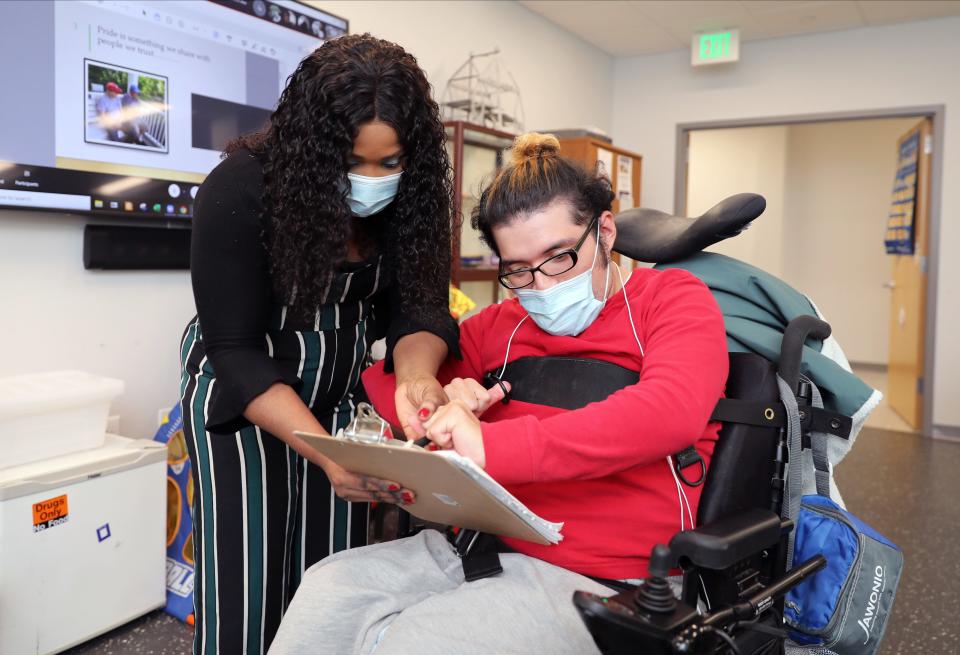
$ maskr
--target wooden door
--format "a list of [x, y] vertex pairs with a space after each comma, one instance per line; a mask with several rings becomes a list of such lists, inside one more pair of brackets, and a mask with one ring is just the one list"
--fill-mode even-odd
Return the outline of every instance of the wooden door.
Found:
[[922, 427], [925, 385], [924, 378], [926, 291], [927, 285], [930, 184], [932, 149], [932, 122], [925, 118], [897, 141], [897, 152], [901, 153], [901, 146], [918, 135], [917, 148], [916, 187], [914, 205], [914, 253], [910, 255], [891, 255], [891, 279], [888, 285], [891, 290], [889, 356], [887, 394], [890, 406], [908, 423], [917, 430]]

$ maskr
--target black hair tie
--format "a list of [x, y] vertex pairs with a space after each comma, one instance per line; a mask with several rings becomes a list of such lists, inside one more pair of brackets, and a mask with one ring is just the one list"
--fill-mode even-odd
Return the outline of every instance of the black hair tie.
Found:
[[494, 384], [499, 385], [504, 394], [501, 403], [507, 405], [510, 399], [510, 391], [506, 386], [500, 377], [492, 373], [488, 373], [484, 379], [484, 386], [488, 388]]

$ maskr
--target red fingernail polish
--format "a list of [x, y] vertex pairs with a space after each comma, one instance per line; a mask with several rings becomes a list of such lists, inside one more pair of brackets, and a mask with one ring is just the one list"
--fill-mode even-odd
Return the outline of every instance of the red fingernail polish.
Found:
[[425, 408], [420, 410], [418, 415], [421, 419], [425, 419], [430, 415], [430, 411]]
[[400, 489], [399, 485], [394, 484], [390, 484], [392, 485], [389, 485], [388, 490], [392, 492], [398, 491]]
[[412, 503], [414, 499], [413, 494], [410, 492], [404, 492], [402, 495], [403, 501], [406, 503]]

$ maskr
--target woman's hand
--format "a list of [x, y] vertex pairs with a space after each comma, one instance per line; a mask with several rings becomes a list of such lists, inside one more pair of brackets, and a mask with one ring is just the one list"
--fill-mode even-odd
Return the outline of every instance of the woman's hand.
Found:
[[[479, 418], [489, 407], [503, 399], [505, 395], [504, 390], [498, 383], [489, 389], [484, 388], [479, 382], [471, 378], [454, 378], [450, 383], [442, 388], [450, 402], [460, 400]], [[504, 382], [507, 392], [511, 388], [508, 382]]]
[[300, 431], [318, 434], [328, 434], [294, 390], [285, 384], [276, 383], [249, 404], [244, 414], [248, 420], [275, 435], [307, 460], [325, 471], [337, 495], [347, 501], [360, 502], [382, 501], [404, 505], [415, 501], [415, 495], [411, 490], [402, 488], [396, 483], [367, 476], [350, 473], [313, 448], [296, 433]]
[[311, 463], [323, 469], [338, 497], [350, 502], [371, 502], [378, 501], [406, 505], [415, 502], [415, 495], [411, 490], [403, 488], [394, 482], [360, 474], [351, 473], [308, 445], [301, 437], [294, 434], [288, 444]]
[[440, 407], [432, 417], [424, 423], [427, 437], [441, 449], [453, 449], [459, 454], [472, 460], [483, 469], [485, 465], [485, 454], [481, 424], [477, 417], [466, 403], [458, 399]]
[[411, 490], [402, 488], [396, 483], [364, 475], [351, 473], [328, 459], [323, 467], [337, 495], [344, 500], [354, 502], [372, 502], [377, 501], [397, 504], [402, 506], [412, 504], [415, 500], [415, 495]]
[[405, 435], [409, 439], [413, 440], [424, 436], [425, 432], [423, 422], [432, 416], [438, 407], [446, 404], [448, 400], [443, 388], [434, 376], [423, 373], [398, 380], [395, 396], [395, 403], [398, 417]]

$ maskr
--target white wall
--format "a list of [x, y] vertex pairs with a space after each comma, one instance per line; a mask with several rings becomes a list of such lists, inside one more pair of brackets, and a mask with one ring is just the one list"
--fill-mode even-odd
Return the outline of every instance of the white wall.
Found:
[[497, 0], [355, 2], [347, 0], [311, 0], [310, 4], [349, 19], [351, 33], [366, 32], [401, 44], [416, 57], [433, 85], [437, 98], [441, 97], [448, 78], [474, 53], [487, 52], [499, 46], [501, 60], [513, 76], [522, 94], [527, 129], [557, 129], [574, 126], [594, 125], [608, 131], [611, 125], [613, 64], [611, 57], [517, 3]]
[[890, 279], [890, 261], [882, 245], [897, 159], [896, 140], [918, 121], [916, 117], [704, 130], [690, 132], [687, 198], [688, 215], [699, 215], [736, 189], [758, 192], [767, 199], [767, 211], [745, 233], [708, 248], [747, 262], [781, 278], [810, 297], [826, 315], [851, 362], [886, 365], [888, 357], [890, 293], [883, 285]]
[[747, 190], [763, 195], [767, 200], [767, 207], [762, 217], [736, 238], [723, 241], [707, 249], [748, 262], [781, 278], [784, 273], [783, 251], [785, 180], [787, 153], [788, 127], [784, 126], [761, 127], [695, 131], [690, 134], [687, 195], [688, 215], [695, 216], [707, 211], [721, 199], [732, 194], [730, 189]]
[[618, 144], [644, 154], [644, 205], [672, 210], [675, 172], [676, 123], [833, 112], [937, 104], [946, 104], [943, 162], [943, 185], [940, 244], [932, 244], [939, 252], [934, 391], [934, 424], [960, 427], [960, 340], [955, 339], [953, 326], [960, 324], [960, 303], [956, 302], [960, 285], [960, 259], [952, 254], [960, 249], [960, 187], [952, 183], [960, 174], [960, 86], [957, 82], [956, 61], [960, 60], [960, 17], [741, 44], [741, 61], [729, 67], [691, 69], [688, 51], [615, 60], [613, 134]]
[[188, 272], [128, 272], [84, 271], [82, 261], [84, 219], [36, 212], [4, 212], [0, 213], [0, 330], [3, 342], [0, 376], [64, 369], [78, 369], [125, 380], [126, 390], [111, 411], [121, 416], [120, 430], [127, 436], [151, 437], [156, 427], [158, 409], [171, 407], [177, 400], [179, 379], [178, 349], [181, 332], [194, 311]]
[[897, 161], [896, 142], [918, 119], [905, 118], [796, 125], [789, 127], [785, 206], [784, 279], [813, 299], [827, 318], [850, 360], [857, 363], [887, 364], [889, 351], [890, 291], [882, 285], [890, 280], [891, 260], [885, 252], [883, 241]]
[[[188, 273], [184, 272], [87, 272], [82, 269], [82, 219], [43, 213], [0, 211], [0, 335], [3, 339], [0, 376], [66, 368], [78, 368], [123, 379], [128, 384], [126, 393], [113, 408], [121, 415], [121, 432], [133, 436], [151, 436], [155, 430], [157, 410], [177, 402], [179, 376], [178, 347], [182, 329], [194, 312]], [[610, 129], [612, 94], [612, 61], [607, 55], [513, 2], [318, 2], [321, 7], [350, 19], [352, 33], [367, 31], [400, 43], [416, 55], [439, 96], [448, 77], [470, 54], [500, 46], [504, 60], [523, 91], [528, 126], [551, 128], [588, 124]]]

